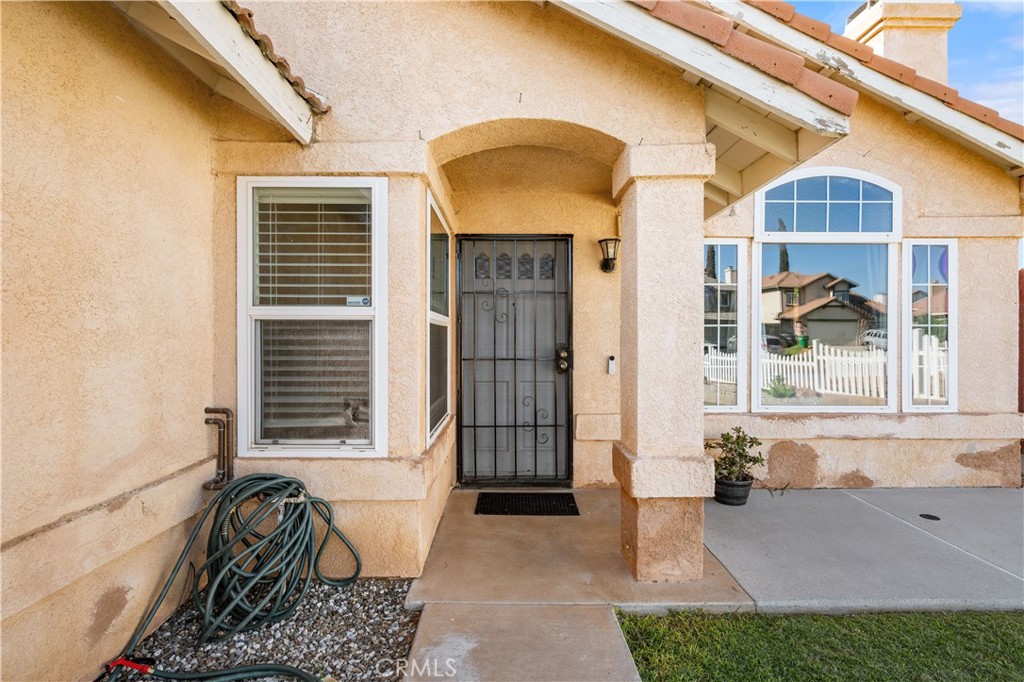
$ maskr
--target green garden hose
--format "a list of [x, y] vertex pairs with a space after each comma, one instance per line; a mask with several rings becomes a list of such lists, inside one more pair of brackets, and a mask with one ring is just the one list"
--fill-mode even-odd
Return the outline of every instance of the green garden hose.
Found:
[[[190, 592], [203, 621], [198, 644], [220, 640], [291, 616], [307, 592], [313, 576], [332, 587], [351, 584], [361, 572], [361, 560], [353, 544], [335, 527], [333, 510], [325, 500], [309, 495], [302, 480], [271, 474], [253, 474], [236, 479], [221, 490], [201, 514], [163, 588], [130, 639], [121, 655], [107, 666], [110, 682], [115, 682], [125, 669], [173, 680], [242, 680], [274, 675], [290, 676], [308, 682], [321, 682], [318, 677], [294, 667], [274, 664], [254, 665], [204, 672], [176, 672], [157, 669], [154, 662], [136, 658], [132, 655], [169, 592], [208, 518], [213, 514], [205, 561], [197, 570]], [[337, 579], [322, 575], [319, 562], [332, 534], [342, 541], [355, 559], [355, 571], [349, 578]], [[328, 526], [322, 541], [317, 545], [314, 524], [316, 515]], [[205, 577], [205, 591], [199, 591]]]

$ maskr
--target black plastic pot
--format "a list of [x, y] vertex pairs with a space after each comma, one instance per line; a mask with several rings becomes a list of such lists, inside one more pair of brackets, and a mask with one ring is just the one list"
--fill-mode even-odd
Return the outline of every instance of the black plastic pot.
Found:
[[721, 504], [732, 506], [741, 506], [746, 504], [751, 488], [753, 481], [732, 481], [716, 479], [715, 484], [714, 499]]

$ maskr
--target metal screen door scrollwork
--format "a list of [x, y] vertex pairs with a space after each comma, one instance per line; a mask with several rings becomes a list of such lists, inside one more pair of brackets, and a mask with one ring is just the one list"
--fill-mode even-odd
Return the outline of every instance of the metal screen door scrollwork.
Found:
[[567, 484], [571, 479], [571, 440], [568, 427], [571, 410], [571, 241], [565, 237], [464, 237], [459, 242], [459, 471], [461, 483]]

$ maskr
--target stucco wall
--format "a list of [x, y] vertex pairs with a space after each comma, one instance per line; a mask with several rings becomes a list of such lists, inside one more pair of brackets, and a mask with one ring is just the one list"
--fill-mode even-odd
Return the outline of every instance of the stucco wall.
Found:
[[[214, 158], [216, 178], [215, 258], [216, 322], [215, 396], [218, 402], [236, 405], [235, 180], [240, 175], [383, 175], [389, 178], [389, 415], [389, 453], [385, 459], [250, 459], [239, 463], [239, 471], [269, 470], [293, 472], [341, 507], [377, 500], [417, 504], [422, 511], [418, 532], [407, 537], [408, 546], [427, 548], [455, 473], [454, 428], [444, 435], [445, 446], [425, 452], [425, 302], [424, 207], [427, 188], [434, 194], [452, 227], [459, 232], [551, 232], [575, 234], [576, 296], [575, 412], [590, 417], [576, 443], [577, 484], [612, 484], [610, 442], [618, 437], [618, 379], [607, 375], [607, 356], [616, 354], [618, 335], [618, 276], [600, 273], [597, 239], [615, 234], [617, 212], [611, 199], [610, 166], [625, 143], [703, 142], [702, 92], [681, 80], [674, 70], [553, 8], [526, 3], [256, 3], [256, 20], [296, 71], [330, 99], [335, 110], [318, 124], [315, 143], [306, 149], [282, 140], [278, 132], [242, 112], [222, 110]], [[524, 190], [522, 167], [492, 165], [470, 186], [452, 187], [451, 165], [478, 152], [511, 145], [532, 145], [576, 155], [578, 163], [557, 189], [546, 185], [544, 197]], [[416, 552], [388, 552], [367, 560], [367, 574], [411, 574]], [[405, 520], [395, 518], [387, 534], [408, 532]], [[408, 40], [409, 26], [423, 26], [421, 41]], [[354, 519], [346, 532], [369, 538]], [[630, 115], [639, 100], [646, 104], [643, 118]], [[354, 30], [323, 32], [322, 26], [350, 26]], [[603, 185], [594, 191], [595, 174], [603, 174]], [[379, 552], [370, 540], [366, 555]]]
[[[845, 416], [749, 414], [739, 415], [710, 414], [705, 417], [705, 436], [711, 438], [738, 424], [763, 440], [769, 468], [764, 472], [769, 485], [799, 487], [1020, 486], [1019, 440], [1024, 434], [1024, 421], [1017, 411], [1016, 387], [1019, 357], [1016, 326], [1017, 244], [1024, 230], [1017, 180], [960, 146], [908, 121], [869, 97], [862, 97], [850, 123], [854, 132], [800, 167], [835, 166], [871, 171], [903, 187], [904, 237], [958, 238], [959, 263], [959, 414], [897, 414]], [[706, 221], [705, 236], [753, 237], [753, 197], [748, 197], [729, 210]], [[895, 338], [889, 348], [899, 348]]]
[[600, 269], [601, 253], [597, 240], [617, 233], [617, 210], [610, 197], [591, 194], [510, 192], [456, 193], [453, 200], [459, 220], [459, 231], [468, 234], [573, 234], [573, 280], [572, 332], [573, 341], [572, 410], [576, 424], [573, 446], [574, 486], [581, 487], [614, 483], [611, 467], [611, 442], [618, 439], [619, 403], [619, 376], [607, 374], [608, 356], [619, 356], [619, 272], [605, 273]]
[[105, 3], [5, 3], [2, 16], [3, 154], [3, 632], [3, 679], [93, 679], [101, 661], [121, 648], [180, 544], [183, 528], [201, 503], [200, 483], [213, 474], [213, 438], [202, 411], [212, 400], [213, 315], [212, 252], [213, 184], [211, 174], [213, 119], [207, 112], [211, 93], [134, 31], [113, 7]]
[[[420, 571], [455, 474], [455, 427], [451, 421], [427, 448], [425, 401], [425, 201], [428, 188], [461, 233], [566, 233], [574, 235], [575, 412], [575, 485], [612, 485], [610, 443], [621, 438], [620, 379], [607, 374], [607, 356], [619, 355], [620, 275], [600, 272], [597, 239], [614, 234], [618, 215], [604, 174], [625, 146], [704, 142], [703, 94], [673, 69], [552, 7], [529, 3], [256, 3], [257, 23], [297, 72], [329, 98], [335, 110], [319, 124], [315, 144], [303, 149], [276, 127], [215, 96], [138, 34], [107, 4], [5, 4], [3, 10], [3, 512], [4, 678], [91, 679], [127, 636], [205, 497], [198, 486], [212, 471], [213, 433], [202, 424], [202, 407], [216, 403], [236, 406], [236, 178], [240, 175], [381, 175], [389, 177], [389, 452], [381, 459], [245, 459], [237, 472], [270, 471], [296, 475], [336, 506], [339, 524], [363, 553], [367, 575], [415, 575]], [[835, 416], [707, 415], [704, 434], [714, 436], [737, 422], [766, 441], [769, 485], [1015, 485], [1021, 476], [1015, 449], [1023, 427], [1016, 406], [1017, 351], [1013, 344], [1013, 252], [1021, 231], [1019, 184], [990, 164], [865, 97], [853, 118], [854, 134], [809, 163], [866, 169], [903, 185], [906, 236], [961, 237], [960, 414]], [[752, 236], [752, 201], [706, 223], [707, 236]], [[498, 147], [505, 150], [486, 163], [457, 172], [459, 162]], [[348, 570], [337, 553], [327, 570]], [[697, 424], [699, 410], [680, 417]]]

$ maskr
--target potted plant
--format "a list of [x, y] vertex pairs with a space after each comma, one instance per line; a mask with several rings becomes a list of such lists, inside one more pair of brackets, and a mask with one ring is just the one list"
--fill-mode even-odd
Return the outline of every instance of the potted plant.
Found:
[[732, 506], [740, 506], [746, 504], [754, 478], [750, 468], [765, 463], [760, 451], [751, 452], [762, 445], [761, 441], [745, 433], [741, 427], [734, 427], [730, 432], [722, 433], [720, 441], [705, 441], [705, 449], [721, 451], [715, 462], [715, 488], [714, 499], [720, 503]]

